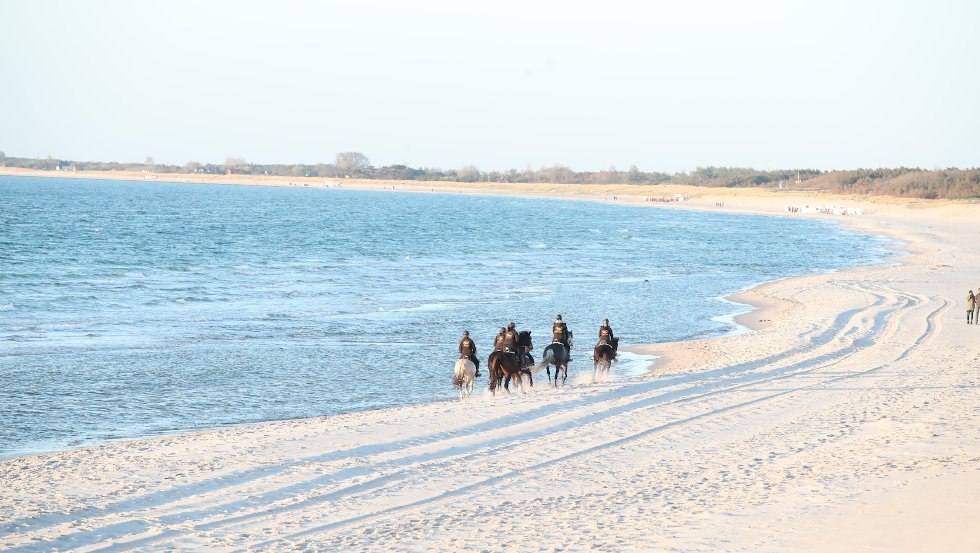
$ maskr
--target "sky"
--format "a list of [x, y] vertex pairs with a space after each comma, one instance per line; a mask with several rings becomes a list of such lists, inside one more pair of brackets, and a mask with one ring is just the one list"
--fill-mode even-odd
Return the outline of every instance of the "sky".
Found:
[[368, 0], [346, 1], [68, 1], [0, 0], [0, 151], [11, 157], [48, 157], [85, 161], [222, 163], [233, 156], [255, 163], [331, 163], [338, 152], [361, 151], [373, 164], [452, 169], [471, 164], [484, 171], [564, 165], [579, 171], [635, 166], [644, 171], [682, 172], [705, 166], [827, 170], [878, 167], [966, 168], [980, 166], [980, 1], [960, 1], [552, 1]]

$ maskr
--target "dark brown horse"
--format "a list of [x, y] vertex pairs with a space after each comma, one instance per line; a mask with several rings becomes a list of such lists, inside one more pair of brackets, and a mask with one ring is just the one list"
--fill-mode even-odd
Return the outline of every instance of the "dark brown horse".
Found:
[[490, 378], [489, 389], [495, 395], [496, 388], [502, 382], [505, 389], [510, 392], [509, 385], [512, 378], [516, 378], [521, 387], [523, 393], [523, 385], [522, 374], [527, 374], [529, 381], [529, 385], [533, 387], [533, 378], [529, 368], [534, 363], [528, 352], [533, 348], [530, 331], [521, 331], [518, 335], [518, 354], [502, 351], [495, 351], [489, 356], [487, 364]]
[[594, 363], [593, 383], [595, 381], [597, 374], [607, 374], [611, 367], [612, 362], [616, 360], [619, 338], [613, 338], [611, 344], [603, 343], [598, 344], [595, 348], [593, 357]]

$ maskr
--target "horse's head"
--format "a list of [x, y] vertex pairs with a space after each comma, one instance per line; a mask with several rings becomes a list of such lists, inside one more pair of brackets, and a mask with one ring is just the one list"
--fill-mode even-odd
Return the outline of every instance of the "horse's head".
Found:
[[532, 349], [531, 331], [525, 331], [520, 331], [518, 337], [518, 344], [519, 346], [527, 348], [528, 350]]

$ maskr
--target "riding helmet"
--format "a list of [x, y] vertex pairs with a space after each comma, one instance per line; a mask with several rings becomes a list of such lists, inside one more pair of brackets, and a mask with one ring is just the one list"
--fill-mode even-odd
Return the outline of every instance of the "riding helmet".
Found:
[[560, 321], [562, 320], [562, 316], [560, 314], [556, 316], [556, 320]]

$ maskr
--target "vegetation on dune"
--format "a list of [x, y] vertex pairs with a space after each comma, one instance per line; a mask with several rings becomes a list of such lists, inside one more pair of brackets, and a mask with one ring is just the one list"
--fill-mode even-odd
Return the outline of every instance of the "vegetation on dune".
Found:
[[953, 168], [926, 170], [918, 168], [866, 169], [824, 171], [814, 169], [765, 171], [748, 168], [726, 167], [699, 167], [692, 172], [670, 173], [640, 171], [635, 165], [624, 171], [612, 167], [597, 171], [575, 171], [558, 164], [548, 167], [485, 172], [470, 164], [458, 169], [414, 168], [399, 164], [377, 167], [371, 165], [368, 156], [358, 152], [343, 152], [336, 155], [333, 163], [302, 164], [266, 164], [250, 163], [242, 158], [229, 158], [222, 164], [202, 163], [191, 161], [183, 165], [156, 164], [151, 157], [140, 163], [98, 162], [76, 161], [51, 158], [27, 158], [7, 157], [0, 151], [0, 166], [51, 171], [65, 170], [84, 171], [150, 171], [158, 173], [270, 175], [277, 176], [429, 181], [582, 184], [682, 184], [712, 187], [754, 187], [794, 189], [814, 189], [844, 194], [875, 195], [931, 199], [980, 198], [980, 168], [961, 169]]

